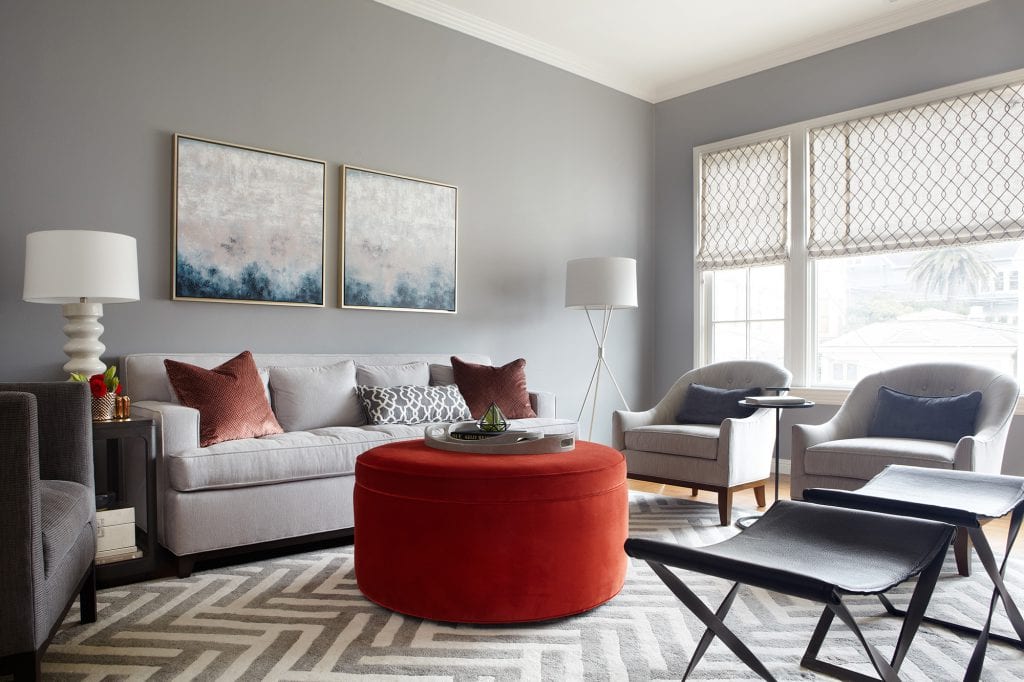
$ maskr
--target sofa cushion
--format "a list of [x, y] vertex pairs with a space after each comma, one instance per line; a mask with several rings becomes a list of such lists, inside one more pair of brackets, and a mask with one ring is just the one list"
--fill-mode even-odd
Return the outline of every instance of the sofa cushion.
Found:
[[353, 474], [356, 457], [371, 447], [392, 441], [388, 434], [355, 427], [332, 427], [309, 431], [278, 434], [265, 437], [235, 440], [164, 456], [170, 488], [183, 492], [264, 485], [305, 479], [349, 475]]
[[91, 490], [76, 482], [60, 480], [41, 480], [40, 485], [40, 504], [44, 576], [47, 578], [75, 543], [85, 528], [92, 523], [94, 516], [94, 505]]
[[[270, 370], [266, 368], [258, 368], [258, 373], [263, 386], [268, 403], [271, 402], [271, 397], [269, 384], [270, 380]], [[170, 396], [170, 403], [180, 405], [181, 403], [176, 394], [169, 377], [165, 371], [164, 375], [166, 382], [168, 392]]]
[[164, 363], [168, 376], [181, 404], [198, 410], [200, 414], [200, 443], [203, 447], [224, 441], [282, 433], [282, 429], [272, 411], [250, 351], [245, 351], [211, 370], [165, 358]]
[[807, 448], [804, 455], [804, 471], [811, 475], [835, 476], [863, 480], [868, 480], [878, 474], [889, 464], [899, 464], [949, 469], [953, 468], [955, 444], [943, 441], [865, 437], [830, 441]]
[[455, 384], [454, 371], [451, 365], [432, 363], [429, 365], [430, 379], [430, 385], [450, 385]]
[[677, 421], [684, 424], [701, 424], [720, 425], [725, 418], [744, 418], [752, 415], [756, 408], [742, 406], [738, 402], [748, 396], [761, 394], [761, 388], [748, 388], [726, 389], [698, 384], [689, 384], [686, 390], [682, 405], [676, 416]]
[[454, 356], [451, 358], [454, 375], [454, 379], [466, 402], [474, 419], [480, 419], [492, 402], [497, 405], [508, 419], [533, 418], [537, 416], [530, 403], [525, 374], [526, 359], [520, 358], [500, 367], [465, 362]]
[[982, 393], [978, 391], [947, 397], [932, 397], [907, 394], [882, 385], [878, 390], [874, 412], [866, 434], [870, 436], [956, 442], [964, 436], [973, 434], [976, 418], [982, 399]]
[[669, 424], [638, 427], [624, 432], [625, 447], [630, 450], [699, 458], [713, 460], [717, 459], [720, 427], [713, 425], [681, 424], [674, 425]]
[[361, 385], [356, 387], [356, 393], [362, 402], [368, 423], [372, 425], [391, 424], [420, 424], [432, 422], [451, 422], [469, 419], [469, 410], [457, 386], [398, 386], [386, 387]]
[[275, 367], [270, 369], [270, 382], [273, 398], [273, 409], [278, 422], [285, 431], [301, 431], [332, 426], [360, 426], [366, 422], [361, 404], [355, 393], [356, 379], [356, 365], [351, 361], [344, 361], [332, 365], [317, 367]]
[[356, 365], [356, 384], [367, 386], [382, 386], [386, 387], [412, 385], [425, 386], [430, 383], [430, 372], [428, 362], [414, 362], [396, 365]]

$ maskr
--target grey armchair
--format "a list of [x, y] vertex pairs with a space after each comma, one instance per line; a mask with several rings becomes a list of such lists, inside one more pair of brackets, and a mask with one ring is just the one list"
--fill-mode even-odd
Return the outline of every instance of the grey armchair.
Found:
[[[988, 368], [960, 363], [920, 363], [897, 367], [866, 376], [855, 385], [841, 407], [830, 420], [820, 425], [794, 425], [792, 431], [791, 496], [800, 500], [805, 489], [815, 487], [837, 488], [849, 490], [859, 488], [890, 464], [897, 464], [1000, 474], [1004, 448], [1019, 393], [1018, 383], [1013, 377]], [[869, 426], [874, 415], [878, 389], [883, 386], [916, 396], [948, 397], [978, 391], [982, 394], [973, 433], [953, 442], [907, 438], [868, 437]]]
[[613, 413], [612, 445], [624, 453], [630, 478], [692, 488], [694, 496], [699, 489], [717, 492], [721, 525], [730, 524], [733, 492], [753, 487], [758, 507], [765, 505], [765, 484], [769, 478], [775, 439], [775, 410], [759, 409], [747, 418], [727, 418], [719, 424], [698, 424], [678, 423], [676, 416], [684, 406], [690, 384], [697, 384], [722, 389], [787, 387], [793, 375], [787, 370], [771, 363], [746, 360], [719, 362], [689, 371], [680, 378], [654, 407], [644, 412], [617, 411]]
[[96, 621], [95, 552], [95, 498], [89, 389], [85, 383], [45, 383], [0, 384], [0, 548], [0, 673], [13, 673], [15, 680], [39, 679], [41, 658], [52, 636], [76, 598], [81, 599], [81, 623]]

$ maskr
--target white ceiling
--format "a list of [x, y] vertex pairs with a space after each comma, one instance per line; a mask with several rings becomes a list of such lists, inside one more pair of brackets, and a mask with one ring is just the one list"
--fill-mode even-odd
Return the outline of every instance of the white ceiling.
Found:
[[983, 3], [988, 0], [376, 0], [381, 3], [528, 56], [650, 102], [657, 102]]

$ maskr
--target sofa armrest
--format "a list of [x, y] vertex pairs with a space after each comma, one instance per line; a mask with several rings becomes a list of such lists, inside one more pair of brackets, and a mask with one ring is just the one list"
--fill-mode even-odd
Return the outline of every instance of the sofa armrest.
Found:
[[556, 394], [548, 392], [529, 391], [530, 404], [538, 418], [556, 418]]
[[156, 450], [158, 461], [166, 454], [175, 453], [198, 448], [200, 441], [200, 429], [199, 411], [185, 406], [155, 401], [141, 401], [132, 405], [132, 411], [139, 417], [153, 418], [158, 427], [158, 446]]
[[648, 410], [639, 412], [620, 410], [614, 411], [612, 417], [612, 447], [621, 451], [625, 449], [624, 436], [626, 431], [643, 426], [648, 426], [657, 423], [656, 419], [657, 413], [656, 408], [652, 408]]

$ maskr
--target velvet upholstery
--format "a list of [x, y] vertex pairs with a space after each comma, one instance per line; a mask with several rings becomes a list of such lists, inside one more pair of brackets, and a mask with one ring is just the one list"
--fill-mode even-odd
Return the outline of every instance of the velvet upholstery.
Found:
[[[1019, 394], [1019, 385], [1013, 377], [993, 369], [962, 363], [916, 363], [886, 370], [865, 376], [852, 389], [843, 404], [830, 420], [820, 425], [795, 424], [792, 431], [791, 476], [791, 496], [800, 500], [804, 489], [816, 487], [852, 490], [860, 487], [890, 464], [896, 464], [997, 474], [1001, 472], [1004, 447]], [[913, 396], [948, 397], [980, 392], [981, 398], [972, 432], [954, 442], [916, 438], [884, 438], [869, 436], [879, 391], [883, 387]]]
[[866, 434], [870, 437], [903, 438], [955, 442], [964, 436], [973, 433], [975, 421], [982, 397], [979, 391], [947, 397], [914, 396], [882, 386], [878, 390], [876, 406]]
[[623, 455], [603, 445], [578, 441], [573, 452], [535, 455], [483, 455], [434, 450], [420, 442], [381, 445], [360, 456], [356, 463], [355, 512], [355, 568], [358, 587], [369, 600], [401, 613], [439, 621], [479, 623], [505, 623], [543, 620], [576, 614], [609, 600], [620, 590], [625, 578], [626, 558], [622, 548], [628, 526], [628, 496]]
[[719, 388], [692, 383], [687, 388], [683, 403], [675, 419], [682, 424], [700, 424], [719, 425], [727, 418], [745, 418], [752, 415], [756, 409], [740, 405], [738, 402], [751, 395], [760, 395], [761, 389], [757, 387], [730, 389]]
[[452, 355], [451, 362], [455, 381], [464, 397], [474, 419], [480, 419], [491, 403], [495, 403], [508, 419], [533, 418], [537, 416], [530, 403], [525, 372], [526, 360], [521, 358], [498, 367], [467, 362]]

